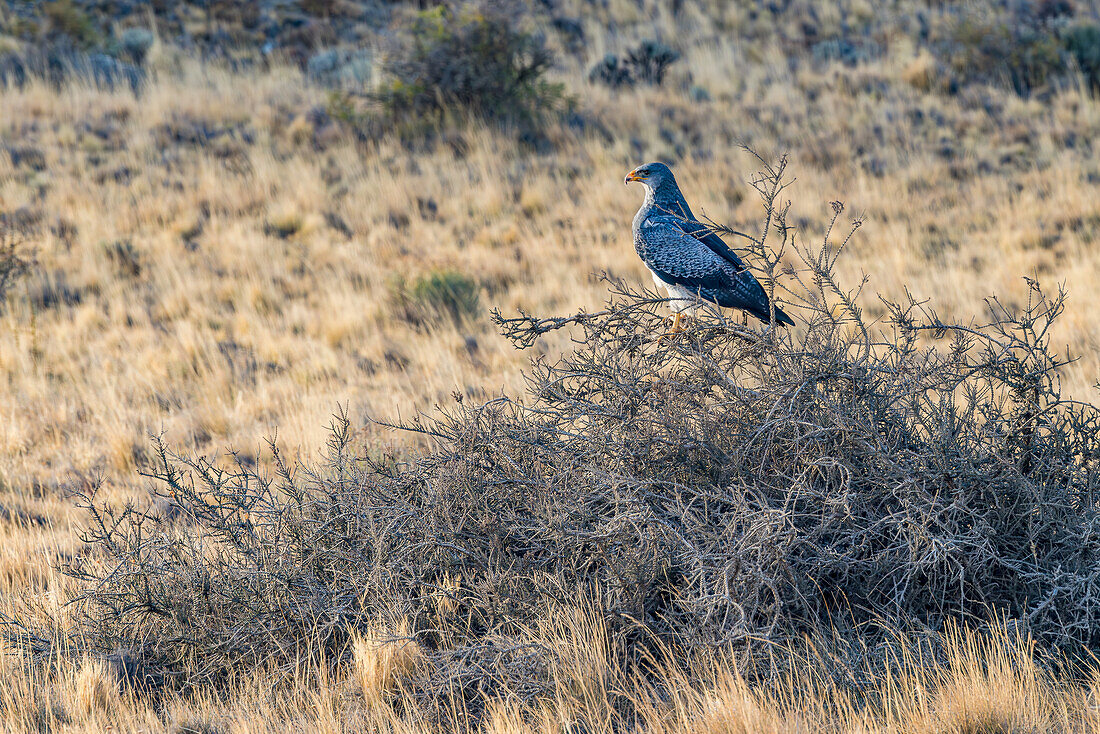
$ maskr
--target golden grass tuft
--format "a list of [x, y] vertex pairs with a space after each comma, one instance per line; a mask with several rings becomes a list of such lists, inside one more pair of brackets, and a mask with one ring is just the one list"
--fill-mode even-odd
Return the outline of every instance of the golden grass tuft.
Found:
[[78, 712], [84, 716], [92, 716], [98, 713], [108, 712], [116, 705], [118, 697], [118, 683], [113, 672], [108, 664], [102, 660], [86, 659], [79, 665], [74, 678], [74, 698]]
[[609, 702], [607, 698], [613, 677], [612, 652], [605, 622], [594, 613], [592, 607], [584, 604], [573, 606], [561, 606], [551, 610], [546, 617], [538, 638], [550, 653], [551, 673], [560, 702], [578, 701], [587, 711], [607, 710]]
[[352, 651], [351, 674], [365, 700], [371, 703], [381, 702], [392, 696], [401, 689], [402, 681], [410, 678], [423, 669], [427, 662], [418, 644], [411, 636], [408, 623], [403, 621], [391, 628], [374, 627], [363, 633], [354, 633], [352, 639]]
[[[0, 689], [0, 730], [14, 734], [48, 731], [108, 732], [113, 731], [230, 732], [242, 734], [278, 734], [289, 731], [423, 733], [446, 730], [458, 733], [535, 734], [629, 731], [656, 734], [1099, 734], [1100, 671], [1080, 669], [1073, 680], [1057, 676], [1058, 667], [1042, 667], [1033, 643], [1003, 626], [984, 631], [952, 627], [933, 641], [941, 653], [922, 658], [911, 641], [899, 636], [898, 646], [869, 661], [879, 668], [859, 690], [843, 687], [828, 676], [822, 661], [839, 659], [828, 643], [800, 648], [775, 648], [773, 657], [790, 671], [753, 685], [730, 658], [702, 656], [673, 663], [652, 661], [642, 676], [625, 661], [600, 649], [602, 623], [584, 605], [555, 607], [531, 642], [547, 646], [547, 658], [558, 661], [550, 696], [526, 706], [512, 692], [498, 687], [485, 691], [483, 719], [472, 719], [467, 706], [439, 691], [420, 699], [399, 681], [424, 671], [421, 651], [396, 637], [409, 631], [405, 624], [364, 633], [353, 640], [350, 680], [331, 677], [323, 661], [304, 659], [293, 680], [280, 683], [262, 670], [241, 675], [217, 692], [199, 690], [185, 696], [170, 692], [155, 705], [139, 696], [119, 694], [114, 676], [101, 661], [36, 661], [7, 648], [0, 657], [5, 683]], [[625, 706], [636, 712], [624, 718]], [[345, 695], [350, 682], [355, 695]]]
[[1062, 710], [1064, 698], [1056, 681], [1033, 664], [1035, 649], [1026, 639], [1014, 638], [1006, 629], [996, 638], [972, 636], [952, 628], [946, 635], [946, 662], [931, 681], [920, 684], [927, 690], [914, 697], [912, 689], [907, 687], [897, 691], [897, 698], [904, 697], [910, 701], [910, 712], [906, 719], [906, 729], [931, 732], [948, 731], [964, 734], [1048, 732], [1058, 730], [1067, 712]]

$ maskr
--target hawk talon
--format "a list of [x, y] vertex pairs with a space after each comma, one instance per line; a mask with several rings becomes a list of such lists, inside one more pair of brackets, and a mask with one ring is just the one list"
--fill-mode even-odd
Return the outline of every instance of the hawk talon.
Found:
[[659, 339], [659, 341], [666, 339], [673, 340], [680, 334], [685, 332], [686, 330], [681, 324], [681, 322], [686, 321], [690, 322], [690, 317], [685, 317], [681, 312], [675, 312], [671, 318], [673, 323], [669, 331], [662, 335]]

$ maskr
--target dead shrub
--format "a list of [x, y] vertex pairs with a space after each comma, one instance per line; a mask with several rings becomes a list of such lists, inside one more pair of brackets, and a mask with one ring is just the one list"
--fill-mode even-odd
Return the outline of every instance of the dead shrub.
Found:
[[[405, 619], [419, 663], [390, 665], [427, 699], [477, 698], [496, 691], [535, 698], [568, 666], [536, 634], [549, 609], [571, 603], [580, 591], [595, 603], [608, 656], [712, 647], [768, 656], [769, 644], [832, 628], [846, 630], [866, 650], [889, 625], [937, 627], [949, 619], [983, 620], [999, 614], [1058, 647], [1100, 646], [1100, 516], [1097, 507], [1100, 422], [1096, 408], [1061, 396], [1058, 373], [1065, 362], [1049, 349], [1064, 295], [1049, 296], [1031, 281], [1028, 302], [1016, 309], [990, 298], [986, 321], [964, 324], [945, 323], [926, 303], [889, 303], [881, 323], [863, 316], [859, 290], [838, 285], [832, 267], [860, 222], [838, 243], [830, 226], [817, 246], [800, 244], [779, 201], [787, 181], [782, 160], [752, 180], [765, 206], [757, 235], [724, 230], [746, 242], [768, 288], [800, 325], [788, 330], [749, 327], [716, 313], [698, 316], [689, 333], [663, 340], [665, 300], [613, 281], [605, 310], [555, 318], [496, 316], [503, 333], [523, 348], [553, 329], [574, 328], [576, 349], [557, 358], [532, 361], [526, 394], [454, 407], [399, 427], [431, 436], [435, 451], [407, 461], [356, 455], [348, 418], [339, 415], [326, 459], [313, 465], [289, 467], [276, 452], [271, 476], [246, 460], [227, 471], [206, 460], [174, 456], [158, 443], [151, 470], [159, 500], [149, 508], [112, 508], [85, 494], [91, 548], [66, 568], [84, 587], [71, 606], [80, 640], [100, 650], [138, 650], [144, 665], [189, 682], [217, 679], [238, 665], [282, 660], [289, 669], [301, 649], [348, 651], [349, 634], [367, 635], [382, 620]], [[780, 271], [783, 253], [791, 253], [800, 266]], [[844, 207], [834, 203], [832, 223], [841, 221]]]

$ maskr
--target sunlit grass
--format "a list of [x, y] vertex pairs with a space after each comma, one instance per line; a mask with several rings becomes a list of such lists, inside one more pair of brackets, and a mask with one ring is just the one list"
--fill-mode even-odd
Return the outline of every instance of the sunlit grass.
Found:
[[[534, 704], [520, 704], [520, 699], [497, 687], [482, 701], [461, 701], [442, 689], [435, 698], [420, 698], [402, 687], [403, 676], [419, 665], [415, 647], [386, 633], [374, 640], [359, 638], [338, 665], [306, 655], [290, 680], [252, 671], [218, 690], [154, 696], [133, 689], [116, 662], [56, 657], [36, 661], [10, 648], [0, 660], [7, 683], [0, 692], [0, 723], [6, 731], [231, 731], [235, 732], [330, 731], [428, 732], [448, 728], [499, 733], [633, 730], [654, 734], [756, 732], [873, 732], [911, 734], [1100, 731], [1096, 709], [1097, 673], [1078, 669], [1071, 682], [1038, 662], [1033, 644], [1001, 625], [982, 633], [953, 627], [924, 643], [935, 654], [917, 654], [917, 641], [902, 638], [867, 670], [852, 671], [862, 679], [860, 687], [843, 686], [825, 672], [832, 651], [826, 643], [776, 650], [776, 658], [789, 667], [770, 682], [750, 684], [735, 662], [712, 656], [675, 664], [652, 661], [649, 676], [621, 666], [597, 617], [583, 607], [556, 609], [533, 641], [546, 646], [547, 659], [557, 660], [551, 693]], [[477, 721], [469, 714], [472, 706], [484, 711]]]

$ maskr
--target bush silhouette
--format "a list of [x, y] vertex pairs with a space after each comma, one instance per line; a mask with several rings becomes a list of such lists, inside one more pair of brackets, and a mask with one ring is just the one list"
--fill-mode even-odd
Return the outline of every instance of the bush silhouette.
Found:
[[1085, 81], [1093, 93], [1100, 93], [1100, 25], [1093, 23], [1079, 23], [1068, 29], [1065, 38], [1065, 46], [1074, 59]]
[[663, 81], [669, 66], [680, 58], [680, 54], [668, 46], [658, 41], [648, 39], [641, 42], [636, 48], [629, 51], [626, 58], [633, 70], [633, 74], [638, 80], [658, 87]]
[[638, 83], [643, 83], [653, 86], [661, 86], [669, 67], [680, 58], [680, 54], [669, 46], [656, 40], [647, 39], [642, 41], [621, 59], [613, 54], [608, 54], [590, 69], [588, 76], [590, 82], [603, 84], [612, 88], [631, 87]]

